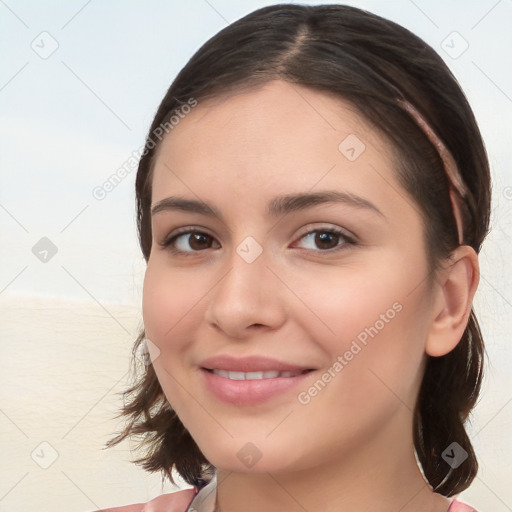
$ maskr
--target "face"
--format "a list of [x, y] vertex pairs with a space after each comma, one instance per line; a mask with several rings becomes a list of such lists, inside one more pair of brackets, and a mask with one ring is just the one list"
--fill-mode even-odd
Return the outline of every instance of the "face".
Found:
[[156, 357], [153, 364], [164, 394], [208, 460], [218, 468], [242, 472], [284, 471], [308, 468], [341, 460], [365, 448], [386, 449], [412, 432], [412, 412], [422, 375], [431, 301], [426, 287], [427, 265], [422, 222], [416, 205], [396, 179], [390, 145], [361, 118], [349, 104], [319, 92], [277, 80], [259, 88], [197, 104], [165, 138], [156, 158], [152, 184], [152, 247], [144, 282], [143, 313], [145, 330]]

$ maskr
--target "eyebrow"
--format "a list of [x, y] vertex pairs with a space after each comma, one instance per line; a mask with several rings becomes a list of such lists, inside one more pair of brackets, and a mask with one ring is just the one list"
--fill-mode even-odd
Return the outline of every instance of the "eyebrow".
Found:
[[[307, 209], [318, 205], [325, 204], [341, 203], [356, 208], [371, 211], [385, 218], [384, 214], [372, 203], [366, 199], [349, 192], [331, 191], [322, 191], [324, 192], [290, 194], [278, 196], [272, 199], [268, 204], [267, 211], [267, 215], [274, 217], [288, 213]], [[222, 214], [213, 206], [205, 202], [197, 200], [172, 196], [163, 199], [154, 204], [151, 209], [151, 215], [166, 211], [174, 211], [178, 210], [196, 213], [223, 220]]]

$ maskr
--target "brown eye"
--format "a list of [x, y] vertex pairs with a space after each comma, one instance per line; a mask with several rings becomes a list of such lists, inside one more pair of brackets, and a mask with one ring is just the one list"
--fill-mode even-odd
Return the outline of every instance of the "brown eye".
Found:
[[193, 233], [189, 235], [188, 243], [191, 248], [195, 250], [200, 250], [211, 247], [212, 239], [213, 238], [208, 235], [200, 233]]
[[354, 244], [353, 240], [344, 233], [334, 228], [330, 228], [328, 229], [319, 229], [310, 231], [301, 237], [301, 240], [305, 241], [307, 246], [303, 248], [310, 250], [319, 250], [325, 252], [330, 250], [333, 251], [344, 248], [348, 244]]
[[186, 255], [196, 252], [200, 252], [206, 249], [212, 248], [214, 242], [214, 238], [206, 233], [198, 231], [191, 230], [179, 233], [173, 236], [164, 242], [162, 246], [167, 247], [172, 252], [179, 253], [183, 253]]
[[330, 249], [337, 246], [338, 241], [340, 237], [340, 235], [329, 232], [321, 232], [316, 234], [314, 239], [315, 243], [319, 248], [326, 249]]

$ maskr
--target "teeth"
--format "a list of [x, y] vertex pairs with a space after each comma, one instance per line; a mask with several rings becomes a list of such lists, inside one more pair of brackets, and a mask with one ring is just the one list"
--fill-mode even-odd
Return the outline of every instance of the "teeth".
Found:
[[275, 378], [293, 377], [302, 373], [302, 371], [296, 372], [284, 371], [286, 372], [272, 371], [255, 371], [251, 372], [229, 371], [217, 369], [212, 369], [213, 373], [219, 376], [231, 379], [232, 380], [255, 380]]

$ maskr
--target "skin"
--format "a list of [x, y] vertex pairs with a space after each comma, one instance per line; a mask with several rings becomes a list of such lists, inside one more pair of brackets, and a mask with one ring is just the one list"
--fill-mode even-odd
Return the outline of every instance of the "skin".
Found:
[[[412, 414], [427, 355], [440, 356], [452, 350], [463, 335], [478, 282], [478, 259], [473, 249], [462, 245], [429, 282], [422, 221], [418, 209], [394, 175], [393, 153], [387, 141], [341, 99], [282, 81], [272, 81], [259, 88], [199, 103], [163, 140], [154, 166], [152, 205], [169, 196], [199, 199], [212, 205], [223, 215], [223, 220], [185, 211], [161, 211], [152, 217], [153, 244], [144, 281], [143, 314], [147, 337], [161, 350], [153, 364], [164, 393], [208, 460], [218, 468], [218, 505], [223, 512], [302, 511], [446, 512], [450, 500], [433, 492], [422, 476], [415, 459], [412, 432]], [[221, 402], [204, 387], [199, 368], [202, 359], [220, 354], [266, 356], [317, 369], [307, 377], [307, 384], [256, 406], [239, 406]], [[341, 203], [324, 204], [274, 217], [266, 215], [267, 202], [279, 194], [327, 191], [351, 192], [371, 202], [383, 214]], [[373, 326], [395, 303], [402, 307], [307, 405], [299, 402], [296, 396], [318, 380], [366, 327]], [[210, 236], [199, 246], [190, 235], [182, 235], [174, 245], [183, 252], [173, 253], [159, 244], [181, 227], [194, 227]], [[352, 162], [337, 147], [351, 133], [365, 143], [365, 150]], [[264, 251], [250, 264], [235, 250], [250, 235]], [[334, 235], [330, 246], [315, 242], [315, 237], [334, 228], [345, 230], [355, 239], [355, 244]], [[262, 455], [250, 469], [236, 455], [250, 441]]]

